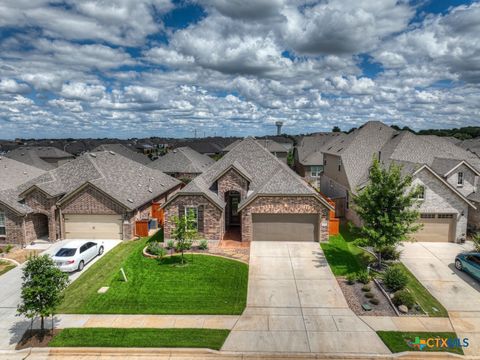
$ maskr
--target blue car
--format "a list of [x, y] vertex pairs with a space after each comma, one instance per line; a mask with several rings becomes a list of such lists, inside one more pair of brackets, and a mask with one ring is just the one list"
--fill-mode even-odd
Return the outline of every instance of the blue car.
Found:
[[467, 272], [476, 279], [480, 281], [480, 253], [474, 252], [468, 252], [462, 253], [457, 255], [455, 259], [455, 267], [460, 270]]

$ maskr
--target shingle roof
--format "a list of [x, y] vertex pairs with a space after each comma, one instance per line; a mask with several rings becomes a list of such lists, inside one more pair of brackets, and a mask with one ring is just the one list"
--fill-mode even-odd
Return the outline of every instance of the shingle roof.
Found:
[[148, 165], [150, 167], [166, 173], [185, 173], [200, 174], [215, 162], [213, 159], [205, 155], [199, 153], [188, 147], [181, 147], [173, 150]]
[[304, 136], [300, 141], [296, 148], [298, 155], [299, 162], [304, 165], [310, 166], [311, 165], [323, 165], [323, 153], [321, 150], [328, 144], [332, 143], [345, 137], [347, 135], [344, 133], [321, 133], [314, 135], [308, 136]]
[[480, 136], [479, 138], [471, 139], [462, 141], [462, 142], [457, 143], [458, 146], [471, 152], [475, 154], [480, 157]]
[[10, 188], [14, 188], [44, 173], [44, 170], [40, 169], [12, 159], [0, 156], [0, 190], [2, 190]]
[[146, 156], [130, 149], [122, 144], [114, 143], [112, 144], [104, 144], [100, 145], [93, 150], [94, 152], [99, 151], [112, 151], [129, 159], [137, 162], [144, 165], [150, 164], [152, 161]]
[[66, 152], [55, 147], [42, 146], [38, 147], [32, 147], [29, 146], [25, 147], [20, 147], [11, 151], [6, 154], [6, 157], [22, 162], [28, 165], [36, 167], [43, 170], [48, 171], [53, 169], [57, 166], [42, 159], [72, 159], [75, 157], [71, 154]]
[[[257, 142], [264, 147], [269, 151], [273, 153], [279, 153], [283, 152], [287, 153], [289, 151], [286, 147], [279, 143], [273, 140], [269, 139], [256, 139]], [[227, 146], [223, 149], [224, 152], [228, 152], [230, 151], [241, 142], [244, 140], [240, 139], [239, 139]]]
[[204, 194], [221, 207], [225, 205], [224, 200], [219, 197], [213, 189], [213, 185], [220, 175], [233, 166], [246, 177], [251, 179], [249, 186], [249, 193], [246, 199], [242, 199], [241, 207], [257, 195], [284, 195], [288, 196], [301, 195], [315, 196], [320, 198], [314, 189], [309, 186], [295, 173], [285, 164], [278, 159], [257, 141], [252, 138], [246, 138], [238, 144], [222, 158], [207, 169], [205, 172], [194, 179], [184, 188], [177, 195], [194, 193], [199, 194]]
[[177, 142], [175, 147], [182, 147], [187, 146], [198, 152], [202, 154], [214, 154], [221, 153], [222, 149], [222, 146], [214, 142], [206, 140], [193, 140], [189, 141]]
[[126, 207], [131, 210], [135, 209], [161, 194], [179, 185], [179, 181], [157, 170], [150, 168], [117, 154], [104, 151], [103, 152], [87, 153], [55, 169], [41, 175], [16, 188], [17, 199], [23, 193], [32, 188], [37, 188], [52, 196], [62, 196], [60, 201], [86, 184], [90, 183]]

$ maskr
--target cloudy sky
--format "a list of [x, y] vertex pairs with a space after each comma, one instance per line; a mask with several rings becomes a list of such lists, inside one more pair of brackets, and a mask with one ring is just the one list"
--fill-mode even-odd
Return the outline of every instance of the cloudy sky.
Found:
[[274, 121], [283, 120], [285, 133], [295, 133], [330, 130], [335, 124], [346, 130], [372, 119], [419, 129], [480, 125], [480, 3], [473, 1], [443, 0], [327, 0], [321, 1], [297, 0], [0, 0], [0, 138], [31, 137], [77, 137], [192, 136], [195, 127], [200, 135], [258, 135], [274, 133]]

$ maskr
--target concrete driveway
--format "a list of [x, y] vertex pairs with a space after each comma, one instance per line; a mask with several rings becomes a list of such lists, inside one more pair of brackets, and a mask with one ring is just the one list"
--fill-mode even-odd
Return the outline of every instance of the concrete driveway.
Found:
[[349, 309], [343, 294], [330, 269], [318, 243], [294, 242], [252, 242], [251, 246], [247, 308], [234, 327], [222, 349], [228, 351], [255, 352], [322, 353], [383, 354], [390, 352], [373, 331]]
[[457, 270], [454, 265], [455, 257], [458, 253], [471, 250], [471, 244], [414, 242], [403, 244], [401, 260], [417, 278], [446, 309], [449, 313], [452, 324], [457, 333], [461, 337], [469, 337], [471, 345], [465, 349], [465, 354], [480, 354], [480, 283], [467, 274]]
[[[16, 316], [16, 308], [20, 301], [21, 287], [22, 266], [18, 266], [0, 277], [0, 350], [5, 349], [13, 349], [23, 334], [30, 326], [30, 321], [23, 317]], [[122, 241], [116, 240], [104, 240], [105, 254], [119, 244]], [[64, 245], [66, 241], [65, 240], [53, 244], [43, 253], [52, 254], [56, 252], [60, 247]], [[75, 280], [81, 275], [80, 271], [69, 274], [70, 282]], [[82, 272], [92, 266], [101, 257], [97, 257], [87, 264]]]

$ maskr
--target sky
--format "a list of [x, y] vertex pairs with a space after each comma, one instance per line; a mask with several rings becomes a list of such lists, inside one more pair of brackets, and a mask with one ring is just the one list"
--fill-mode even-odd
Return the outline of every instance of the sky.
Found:
[[193, 137], [195, 129], [200, 136], [238, 136], [275, 134], [275, 121], [284, 121], [283, 132], [290, 134], [329, 131], [335, 124], [345, 131], [372, 119], [413, 128], [448, 128], [480, 124], [480, 3], [476, 1], [442, 0], [323, 0], [81, 0], [1, 0], [0, 5], [0, 138], [120, 137]]

